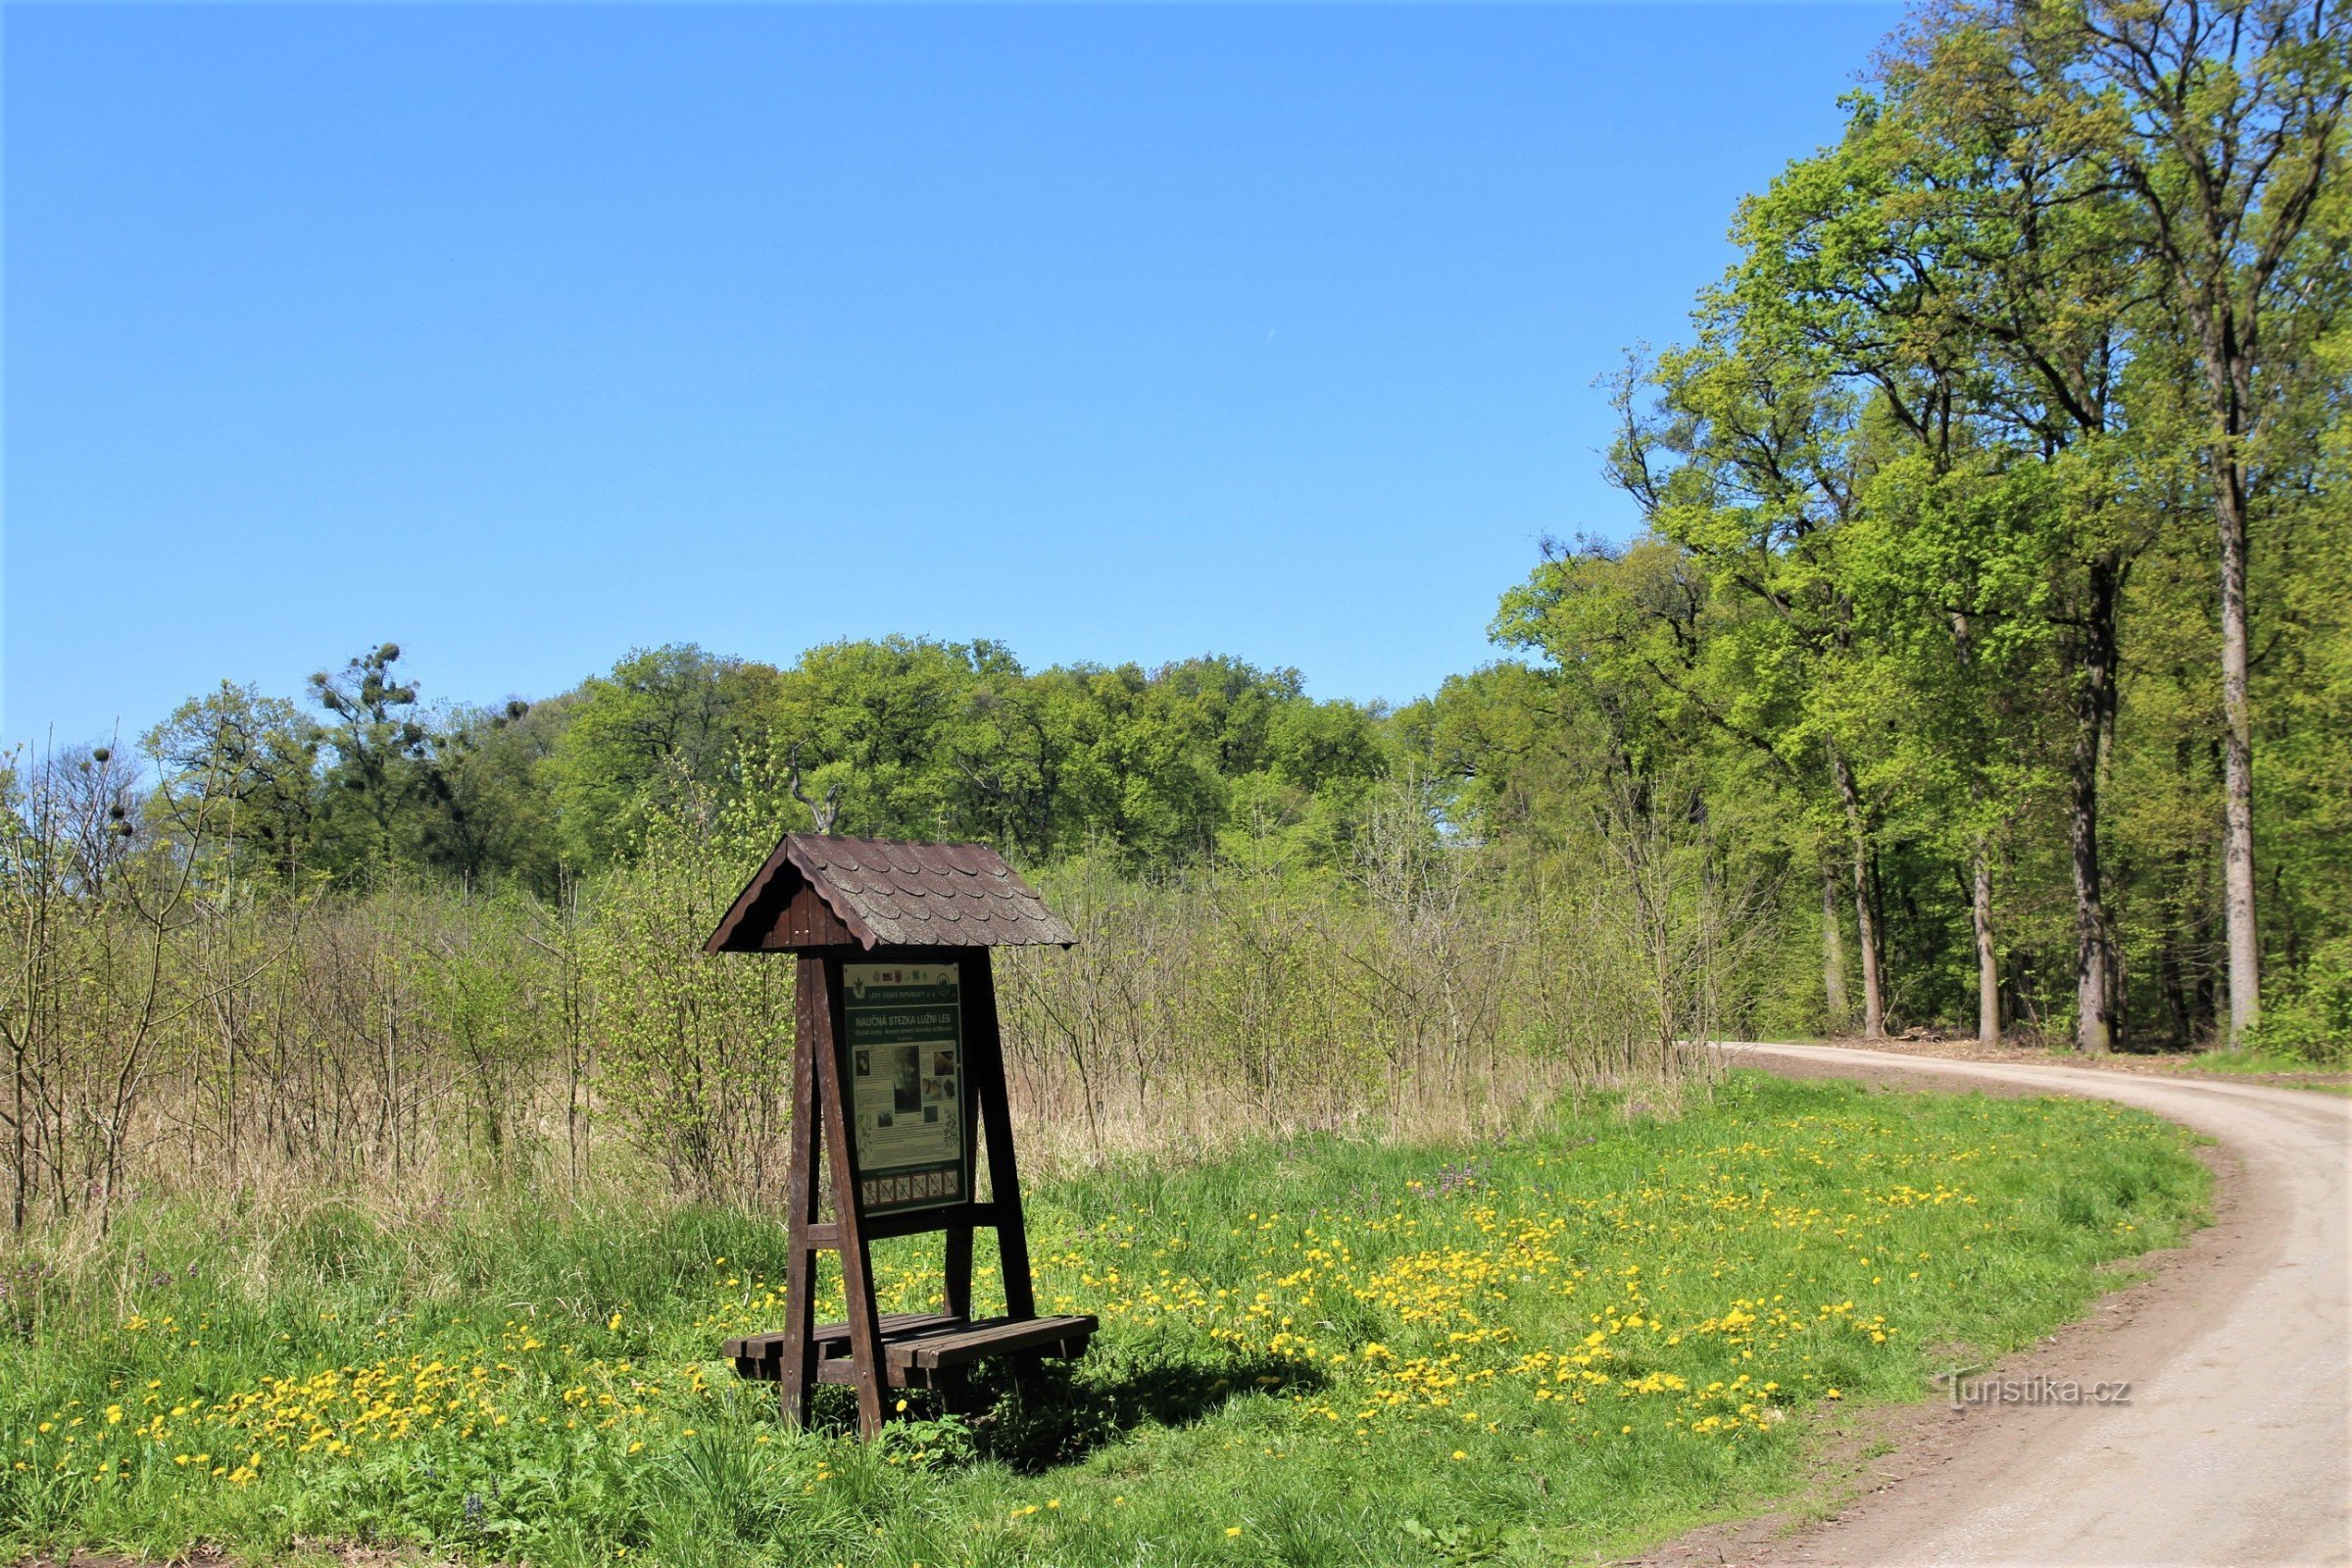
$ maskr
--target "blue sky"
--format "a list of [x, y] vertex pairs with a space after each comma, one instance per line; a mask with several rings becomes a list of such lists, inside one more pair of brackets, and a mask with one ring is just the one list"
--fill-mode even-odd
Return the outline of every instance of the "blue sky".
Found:
[[1722, 270], [1733, 203], [1837, 131], [1837, 100], [1899, 14], [1893, 7], [9, 7], [5, 42], [5, 587], [0, 736], [125, 740], [223, 676], [292, 695], [307, 672], [394, 638], [430, 700], [549, 695], [640, 646], [677, 640], [780, 662], [826, 639], [898, 633], [1004, 639], [1027, 662], [1162, 661], [1210, 650], [1301, 668], [1317, 695], [1407, 700], [1493, 657], [1485, 626], [1546, 534], [1627, 531], [1630, 512], [1596, 477], [1608, 413], [1592, 383], [1632, 341], [1676, 339], [1695, 290]]

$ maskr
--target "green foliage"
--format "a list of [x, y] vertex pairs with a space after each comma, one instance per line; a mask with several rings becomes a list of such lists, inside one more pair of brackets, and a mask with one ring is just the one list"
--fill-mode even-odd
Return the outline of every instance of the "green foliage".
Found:
[[437, 784], [433, 806], [421, 823], [417, 869], [444, 874], [469, 886], [502, 884], [545, 894], [561, 885], [563, 860], [559, 793], [546, 787], [545, 776], [554, 769], [554, 737], [564, 732], [566, 701], [562, 698], [551, 704], [531, 705], [515, 699], [497, 709], [458, 709], [443, 714], [428, 738]]
[[2269, 1007], [2246, 1047], [2253, 1053], [2278, 1055], [2308, 1066], [2341, 1067], [2352, 1061], [2352, 937], [2340, 937], [2321, 946], [2300, 971], [2293, 988]]
[[1377, 710], [1305, 697], [1298, 674], [1209, 657], [1147, 671], [1133, 664], [1026, 671], [1002, 644], [896, 637], [818, 646], [784, 669], [681, 644], [630, 652], [607, 674], [538, 703], [430, 709], [398, 673], [399, 648], [386, 644], [309, 683], [316, 711], [231, 685], [184, 705], [147, 738], [158, 766], [150, 811], [169, 828], [195, 799], [211, 802], [214, 874], [352, 887], [417, 874], [554, 897], [567, 880], [632, 861], [662, 823], [728, 811], [757, 797], [776, 809], [766, 828], [804, 814], [780, 784], [798, 766], [808, 800], [838, 797], [840, 830], [870, 835], [986, 841], [1032, 864], [1107, 849], [1130, 873], [1152, 874], [1204, 859], [1231, 829], [1276, 825], [1330, 865], [1345, 860], [1347, 822], [1387, 760]]
[[744, 747], [764, 738], [776, 698], [778, 674], [771, 666], [712, 656], [690, 644], [632, 651], [608, 675], [591, 678], [567, 698], [564, 726], [555, 738], [548, 769], [566, 862], [574, 866], [600, 866], [623, 852], [643, 829], [645, 812], [722, 792]]
[[184, 703], [145, 738], [163, 775], [148, 808], [151, 815], [184, 835], [193, 830], [196, 812], [209, 808], [217, 818], [216, 854], [224, 861], [220, 873], [235, 880], [259, 876], [292, 879], [299, 876], [312, 850], [320, 805], [317, 773], [322, 742], [318, 726], [292, 703], [223, 681], [216, 691]]
[[781, 1201], [785, 1100], [794, 1028], [792, 971], [787, 961], [710, 961], [701, 947], [770, 845], [776, 804], [770, 800], [713, 816], [694, 804], [653, 817], [634, 861], [599, 880], [589, 898], [580, 970], [583, 986], [593, 999], [599, 1098], [641, 1151], [660, 1162], [679, 1193], [759, 1202]]
[[397, 644], [387, 643], [348, 662], [342, 671], [313, 673], [308, 694], [328, 717], [317, 732], [328, 759], [321, 784], [321, 853], [327, 864], [348, 878], [391, 869], [410, 852], [425, 807], [445, 801], [446, 784], [433, 764], [428, 723], [415, 687], [400, 679], [393, 667], [402, 655]]
[[[1988, 0], [1926, 14], [1890, 43], [1835, 146], [1792, 164], [1737, 215], [1738, 263], [1699, 299], [1690, 345], [1630, 364], [1614, 383], [1622, 424], [1607, 472], [1641, 506], [1647, 531], [1627, 545], [1557, 547], [1503, 603], [1494, 633], [1536, 667], [1480, 671], [1398, 715], [1398, 740], [1450, 786], [1461, 825], [1533, 844], [1671, 768], [1733, 863], [1778, 880], [1782, 961], [1812, 967], [1740, 987], [1801, 1006], [1804, 1027], [1838, 1026], [1859, 963], [1865, 1021], [2000, 1026], [2103, 1050], [2117, 1039], [2199, 1041], [2225, 1027], [2224, 957], [2254, 929], [2225, 899], [2230, 791], [2252, 821], [2262, 956], [2285, 998], [2345, 921], [2341, 754], [2352, 741], [2340, 675], [2352, 591], [2339, 509], [2314, 503], [2343, 476], [2349, 221], [2340, 171], [2352, 47], [2311, 5], [2045, 8]], [[2215, 603], [2246, 538], [2249, 703], [2224, 678], [2234, 588]], [[2251, 773], [2231, 760], [2245, 726]]]

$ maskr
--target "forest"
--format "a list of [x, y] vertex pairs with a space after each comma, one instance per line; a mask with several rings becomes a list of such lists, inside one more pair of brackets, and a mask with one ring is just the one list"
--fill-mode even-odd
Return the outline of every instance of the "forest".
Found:
[[1306, 674], [1225, 659], [1028, 668], [1003, 645], [909, 636], [825, 645], [784, 665], [680, 644], [633, 651], [568, 692], [485, 707], [428, 701], [384, 642], [282, 694], [221, 682], [128, 741], [18, 754], [0, 779], [1, 1130], [13, 1227], [119, 1207], [146, 1183], [239, 1190], [284, 1178], [363, 1183], [445, 1163], [583, 1179], [613, 1135], [686, 1195], [760, 1200], [773, 1193], [780, 1098], [735, 1091], [777, 1081], [792, 1004], [782, 967], [703, 959], [698, 942], [777, 834], [831, 810], [846, 833], [987, 841], [1033, 877], [1086, 939], [1068, 956], [1018, 956], [1004, 988], [1017, 1095], [1072, 1154], [1222, 1137], [1279, 1116], [1327, 1127], [1414, 1116], [1480, 1125], [1567, 1083], [1675, 1079], [1701, 1039], [1943, 1030], [2082, 1053], [2227, 1045], [2339, 1062], [2352, 1036], [2352, 445], [2346, 29], [2325, 2], [2185, 5], [1932, 8], [1892, 39], [1845, 105], [1844, 131], [1732, 215], [1738, 262], [1697, 297], [1685, 342], [1634, 350], [1604, 380], [1619, 431], [1603, 462], [1643, 521], [1627, 543], [1570, 533], [1496, 591], [1495, 661], [1399, 707], [1313, 699]]

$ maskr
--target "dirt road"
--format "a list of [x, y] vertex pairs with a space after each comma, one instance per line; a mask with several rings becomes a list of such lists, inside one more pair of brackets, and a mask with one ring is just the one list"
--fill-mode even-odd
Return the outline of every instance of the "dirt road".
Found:
[[1826, 1523], [1775, 1540], [1749, 1532], [1691, 1539], [1651, 1561], [1855, 1565], [2352, 1564], [2352, 1100], [2301, 1091], [2042, 1065], [1949, 1061], [1835, 1047], [1727, 1047], [1732, 1062], [1788, 1073], [1922, 1078], [2104, 1098], [2156, 1112], [2218, 1140], [2225, 1169], [2215, 1222], [2147, 1283], [2110, 1298], [2096, 1317], [1992, 1369], [2022, 1386], [2129, 1381], [2129, 1403], [1971, 1405], [1923, 1413], [1865, 1476], [1885, 1484]]

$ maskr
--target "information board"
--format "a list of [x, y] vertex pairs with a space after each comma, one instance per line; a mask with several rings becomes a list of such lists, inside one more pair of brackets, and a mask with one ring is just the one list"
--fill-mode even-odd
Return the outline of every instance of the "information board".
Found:
[[856, 1171], [862, 1212], [885, 1213], [963, 1202], [968, 1196], [959, 970], [955, 964], [842, 964], [846, 1065]]

